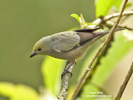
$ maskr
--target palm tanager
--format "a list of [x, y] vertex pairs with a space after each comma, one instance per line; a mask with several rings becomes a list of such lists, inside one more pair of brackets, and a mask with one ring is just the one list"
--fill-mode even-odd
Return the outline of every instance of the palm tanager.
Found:
[[[34, 47], [33, 48], [32, 52], [30, 56], [30, 58], [36, 55], [48, 55], [57, 58], [67, 60], [72, 63], [75, 63], [76, 59], [77, 59], [83, 55], [87, 50], [90, 45], [100, 38], [110, 32], [108, 30], [103, 32], [97, 31], [95, 31], [99, 29], [100, 28], [97, 28], [93, 29], [82, 29], [71, 31], [67, 31], [58, 33], [48, 36], [44, 37], [35, 43]], [[121, 29], [117, 29], [114, 31], [118, 31]]]

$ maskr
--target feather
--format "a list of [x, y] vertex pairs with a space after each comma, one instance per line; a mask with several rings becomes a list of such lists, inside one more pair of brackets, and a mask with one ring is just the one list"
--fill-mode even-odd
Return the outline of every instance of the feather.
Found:
[[93, 32], [101, 28], [89, 29], [85, 28], [87, 29], [83, 29], [73, 30], [76, 32], [88, 32], [86, 33], [90, 32]]

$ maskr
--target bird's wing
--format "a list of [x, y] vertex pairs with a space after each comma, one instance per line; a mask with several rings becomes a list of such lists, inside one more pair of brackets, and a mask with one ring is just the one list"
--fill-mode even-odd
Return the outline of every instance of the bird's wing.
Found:
[[68, 32], [63, 32], [56, 34], [51, 37], [52, 42], [52, 46], [53, 50], [55, 50], [57, 52], [63, 52], [68, 51], [72, 49], [76, 46], [78, 46], [80, 42], [80, 38], [79, 35], [75, 34], [77, 33], [73, 31], [66, 31]]
[[[95, 28], [95, 29], [79, 29], [79, 30], [74, 30], [77, 33], [77, 35], [79, 35], [80, 38], [80, 45], [83, 45], [84, 43], [88, 42], [94, 39], [95, 40], [97, 38], [101, 37], [102, 35], [106, 34], [104, 32], [93, 32], [99, 29], [99, 28]], [[107, 33], [107, 32], [106, 33]]]
[[80, 43], [78, 44], [83, 45], [85, 43], [97, 38], [98, 38], [104, 35], [103, 33], [102, 35], [102, 32], [91, 33], [77, 32], [77, 36], [78, 34], [80, 38]]
[[59, 33], [52, 36], [53, 43], [52, 44], [52, 48], [56, 51], [58, 52], [69, 51], [79, 47], [81, 45], [82, 45], [90, 40], [91, 40], [100, 35], [102, 34], [100, 33], [91, 33], [94, 31], [100, 28], [95, 28], [97, 29], [86, 29], [76, 30], [72, 31], [64, 32]]
[[101, 28], [97, 28], [91, 29], [85, 28], [87, 29], [78, 29], [73, 31], [78, 32], [88, 32], [86, 33], [90, 32], [90, 33], [95, 31]]

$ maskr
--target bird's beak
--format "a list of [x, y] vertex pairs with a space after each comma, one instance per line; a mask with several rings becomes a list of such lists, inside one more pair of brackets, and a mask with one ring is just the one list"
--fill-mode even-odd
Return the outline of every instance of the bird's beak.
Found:
[[30, 58], [38, 54], [34, 52], [32, 52], [30, 56]]

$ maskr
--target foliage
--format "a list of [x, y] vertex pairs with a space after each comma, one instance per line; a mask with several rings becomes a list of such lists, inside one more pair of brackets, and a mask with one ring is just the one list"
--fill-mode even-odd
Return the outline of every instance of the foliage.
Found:
[[2, 95], [10, 98], [10, 100], [38, 100], [39, 98], [39, 94], [32, 88], [31, 87], [20, 84], [15, 85], [15, 84], [4, 82], [0, 82], [0, 94]]
[[[122, 58], [123, 57], [124, 57], [126, 53], [128, 53], [133, 46], [133, 45], [132, 41], [126, 41], [125, 36], [124, 38], [123, 34], [119, 34], [115, 35], [115, 42], [113, 42], [111, 47], [108, 51], [107, 55], [101, 59], [100, 65], [99, 65], [97, 70], [93, 77], [93, 79], [91, 81], [99, 86], [102, 86], [103, 85], [105, 81], [108, 77], [112, 71], [112, 70], [115, 66]], [[95, 86], [96, 85], [89, 84], [85, 86], [84, 91], [82, 94], [82, 96], [83, 100], [88, 100], [88, 98], [89, 97], [85, 97], [85, 95], [98, 95], [97, 93], [100, 91], [101, 93], [102, 91], [98, 89], [100, 88]], [[90, 100], [93, 100], [94, 98], [93, 96], [91, 99], [89, 98]], [[105, 100], [103, 99], [107, 100], [107, 98], [102, 98], [102, 100]], [[92, 94], [88, 94], [92, 92], [93, 92], [95, 93]], [[101, 95], [105, 95], [104, 93]]]
[[60, 85], [60, 78], [59, 78], [61, 73], [60, 72], [62, 71], [63, 67], [61, 66], [64, 66], [64, 61], [62, 60], [47, 56], [44, 60], [43, 64], [42, 65], [42, 74], [44, 78], [44, 84], [47, 89], [51, 91], [53, 92], [51, 93], [57, 94], [58, 93], [60, 88], [59, 89]]
[[79, 17], [77, 14], [71, 14], [71, 17], [75, 18], [79, 23], [81, 28], [82, 30], [82, 28], [86, 28], [90, 25], [96, 25], [92, 23], [87, 23], [84, 18], [82, 14], [81, 13]]
[[95, 4], [96, 6], [96, 17], [102, 16], [106, 16], [108, 14], [112, 7], [115, 7], [117, 10], [117, 12], [119, 8], [122, 1], [123, 0], [96, 0]]

